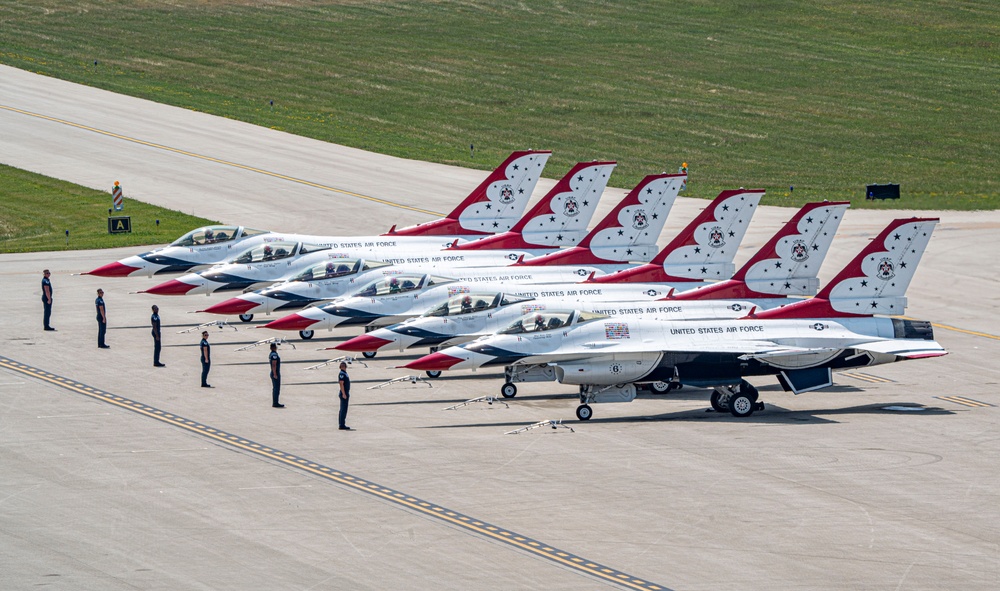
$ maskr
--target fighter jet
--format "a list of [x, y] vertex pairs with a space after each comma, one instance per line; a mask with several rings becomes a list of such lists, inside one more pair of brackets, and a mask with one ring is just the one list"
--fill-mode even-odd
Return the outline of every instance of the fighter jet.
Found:
[[[565, 265], [555, 261], [548, 265], [508, 269], [498, 268], [520, 259], [509, 252], [500, 252], [499, 257], [491, 250], [445, 252], [430, 262], [412, 262], [413, 257], [387, 259], [382, 263], [394, 263], [391, 267], [381, 264], [374, 266], [369, 273], [338, 273], [334, 279], [327, 273], [307, 274], [307, 278], [269, 287], [265, 290], [244, 294], [208, 308], [204, 312], [220, 314], [239, 314], [245, 319], [256, 313], [269, 313], [275, 310], [294, 310], [319, 301], [340, 297], [347, 291], [374, 279], [403, 272], [448, 275], [460, 281], [506, 281], [522, 283], [565, 283], [579, 281], [592, 274], [621, 269], [629, 264], [623, 256], [617, 259], [589, 256], [597, 264]], [[643, 249], [653, 248], [685, 175], [648, 175], [584, 239], [583, 243], [601, 253], [616, 251], [622, 253]], [[559, 222], [550, 222], [547, 218], [534, 227], [541, 229], [547, 227], [554, 232], [560, 231]], [[593, 175], [600, 171], [589, 165], [576, 171]], [[562, 192], [550, 192], [546, 199], [550, 201]], [[179, 282], [194, 283], [200, 280], [181, 278]]]
[[[638, 304], [634, 301], [616, 302], [592, 297], [606, 285], [547, 286], [559, 289], [560, 297], [514, 299], [501, 294], [458, 295], [418, 317], [360, 335], [334, 347], [345, 351], [366, 352], [395, 348], [399, 350], [422, 346], [436, 348], [458, 344], [500, 331], [523, 314], [570, 306], [583, 311], [613, 316], [652, 315], [662, 319], [712, 319], [739, 318], [752, 308], [765, 309], [783, 305], [788, 295], [814, 295], [818, 289], [818, 273], [849, 202], [817, 202], [804, 205], [737, 273], [733, 279], [696, 288], [674, 295], [672, 289], [662, 302]], [[665, 289], [664, 284], [632, 284], [636, 286], [646, 285], [650, 289]], [[497, 304], [482, 307], [472, 305], [472, 300]], [[663, 382], [655, 382], [654, 389], [664, 389]], [[501, 301], [520, 306], [501, 305]]]
[[[814, 298], [757, 313], [754, 309], [742, 319], [717, 321], [703, 320], [671, 321], [648, 317], [617, 318], [575, 310], [555, 311], [527, 315], [496, 335], [440, 351], [406, 364], [405, 368], [432, 371], [506, 365], [507, 377], [502, 393], [513, 395], [517, 390], [512, 382], [554, 378], [580, 387], [579, 420], [592, 418], [591, 403], [628, 402], [635, 398], [637, 382], [664, 380], [713, 388], [712, 407], [743, 418], [762, 408], [757, 391], [744, 377], [775, 374], [783, 388], [796, 394], [832, 386], [832, 371], [948, 354], [934, 339], [930, 322], [873, 316], [877, 313], [899, 314], [906, 305], [904, 294], [938, 219], [896, 219]], [[547, 328], [551, 319], [559, 320], [557, 328]]]
[[394, 227], [384, 236], [337, 237], [284, 234], [235, 226], [209, 226], [192, 230], [167, 246], [104, 265], [85, 274], [107, 277], [122, 277], [186, 272], [224, 262], [240, 252], [268, 241], [284, 241], [329, 244], [336, 249], [342, 242], [344, 248], [356, 243], [408, 243], [412, 239], [420, 239], [420, 244], [444, 246], [457, 237], [481, 236], [509, 229], [522, 216], [551, 151], [515, 151], [447, 216], [434, 221], [398, 230]]
[[617, 301], [649, 301], [667, 294], [664, 289], [635, 284], [605, 286], [595, 289], [575, 284], [517, 285], [511, 282], [478, 283], [458, 282], [451, 278], [404, 273], [375, 281], [351, 296], [320, 305], [307, 308], [299, 312], [278, 319], [260, 327], [281, 330], [311, 331], [301, 335], [308, 340], [313, 330], [340, 326], [363, 325], [370, 327], [384, 326], [417, 316], [448, 301], [453, 295], [466, 293], [507, 290], [513, 296], [547, 297], [562, 297], [575, 294], [580, 287], [585, 288], [590, 298]]

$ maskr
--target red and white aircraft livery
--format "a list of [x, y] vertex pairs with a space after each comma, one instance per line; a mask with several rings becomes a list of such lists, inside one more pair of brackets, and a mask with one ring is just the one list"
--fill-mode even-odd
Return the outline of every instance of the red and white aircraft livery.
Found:
[[[693, 282], [731, 278], [735, 270], [734, 260], [736, 252], [744, 237], [750, 221], [765, 193], [763, 189], [748, 190], [739, 189], [723, 191], [679, 234], [647, 264], [594, 278], [590, 281], [597, 283], [644, 282], [670, 283]], [[524, 263], [531, 265], [545, 263], [544, 259], [537, 262], [533, 259]], [[555, 258], [563, 253], [553, 253]]]
[[[441, 245], [452, 241], [444, 238], [480, 236], [509, 229], [522, 216], [551, 151], [519, 151], [513, 153], [445, 218], [391, 232], [402, 243], [415, 238], [422, 245]], [[345, 238], [281, 234], [235, 226], [209, 226], [191, 231], [167, 246], [102, 266], [85, 274], [107, 277], [119, 277], [179, 273], [224, 262], [239, 253], [268, 241], [305, 242], [319, 244], [388, 242], [387, 238], [374, 236]]]
[[550, 251], [560, 247], [576, 245], [587, 233], [587, 229], [616, 164], [616, 162], [596, 162], [578, 163], [524, 216], [508, 231], [455, 246], [452, 249], [471, 251], [481, 250], [514, 249], [531, 251], [540, 250]]
[[[457, 295], [419, 317], [369, 332], [333, 347], [340, 350], [370, 353], [382, 349], [405, 349], [415, 347], [438, 347], [455, 345], [498, 332], [522, 316], [531, 312], [572, 307], [579, 310], [611, 316], [652, 315], [662, 319], [712, 319], [739, 318], [754, 308], [763, 310], [785, 304], [787, 295], [813, 295], [818, 289], [818, 273], [849, 203], [818, 202], [804, 205], [737, 273], [733, 279], [692, 289], [655, 303], [619, 302], [593, 299], [587, 287], [602, 288], [606, 285], [549, 285], [546, 289], [559, 291], [556, 297], [520, 298], [512, 299], [510, 295], [525, 293], [515, 287], [507, 287], [505, 294], [487, 293]], [[648, 284], [650, 289], [664, 289], [661, 284]], [[747, 282], [760, 286], [760, 291], [749, 288]], [[494, 302], [498, 305], [481, 306], [480, 302]]]
[[[309, 280], [291, 281], [256, 292], [246, 293], [203, 310], [208, 313], [249, 315], [280, 310], [295, 310], [315, 302], [340, 297], [347, 291], [377, 278], [403, 272], [447, 275], [459, 281], [508, 281], [520, 283], [561, 283], [576, 282], [594, 273], [602, 273], [609, 269], [620, 269], [625, 263], [593, 257], [601, 264], [571, 266], [558, 264], [510, 269], [485, 267], [469, 268], [469, 264], [484, 265], [483, 255], [492, 251], [446, 252], [441, 261], [426, 263], [408, 263], [402, 258], [387, 259], [393, 266], [379, 265], [368, 273], [353, 274], [322, 272], [308, 274]], [[672, 206], [684, 175], [650, 175], [645, 178], [605, 218], [583, 241], [588, 244], [595, 244], [594, 236], [600, 236], [604, 251], [626, 252], [635, 249], [655, 248], [655, 243]], [[638, 217], [643, 218], [641, 232], [634, 228]], [[637, 195], [643, 195], [641, 208], [636, 208]], [[506, 258], [493, 264], [510, 264]]]
[[[509, 390], [515, 377], [534, 373], [537, 379], [547, 379], [550, 372], [561, 383], [580, 386], [579, 420], [592, 417], [591, 402], [631, 402], [636, 394], [636, 382], [675, 381], [682, 384], [713, 387], [712, 403], [716, 410], [727, 410], [736, 416], [747, 416], [762, 408], [756, 390], [744, 377], [775, 374], [783, 387], [797, 394], [833, 385], [831, 371], [948, 354], [934, 339], [930, 322], [871, 316], [874, 312], [901, 313], [905, 304], [904, 294], [938, 219], [895, 220], [814, 298], [732, 320], [697, 320], [671, 321], [648, 317], [615, 318], [579, 311], [546, 311], [540, 323], [532, 313], [496, 335], [434, 353], [410, 363], [405, 368], [432, 371], [506, 365]], [[560, 326], [549, 330], [548, 323], [555, 318]]]

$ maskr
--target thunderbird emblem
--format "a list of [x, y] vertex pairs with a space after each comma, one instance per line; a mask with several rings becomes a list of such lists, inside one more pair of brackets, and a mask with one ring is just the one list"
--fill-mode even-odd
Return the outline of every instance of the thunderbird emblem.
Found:
[[894, 269], [894, 265], [891, 259], [887, 258], [882, 258], [877, 269], [877, 275], [880, 279], [885, 280], [891, 279], [895, 276]]
[[791, 259], [797, 262], [801, 262], [807, 260], [809, 257], [807, 244], [802, 240], [797, 240], [793, 242], [791, 250]]
[[717, 248], [724, 246], [725, 244], [724, 234], [720, 226], [716, 226], [710, 229], [709, 236], [709, 246]]
[[564, 207], [564, 214], [571, 217], [576, 216], [579, 212], [579, 206], [576, 200], [572, 198], [567, 198]]
[[514, 194], [511, 186], [509, 184], [501, 186], [500, 195], [498, 201], [504, 204], [508, 204], [514, 201]]
[[637, 210], [633, 216], [633, 228], [641, 230], [646, 228], [649, 226], [646, 214], [641, 210]]

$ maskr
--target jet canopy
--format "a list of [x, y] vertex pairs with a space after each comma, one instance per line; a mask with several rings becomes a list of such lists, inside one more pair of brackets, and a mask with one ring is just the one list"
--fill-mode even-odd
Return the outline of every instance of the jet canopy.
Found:
[[257, 246], [245, 251], [231, 261], [237, 264], [247, 264], [278, 260], [290, 257], [296, 254], [299, 243], [284, 241], [278, 241]]
[[430, 317], [437, 317], [454, 316], [487, 310], [522, 302], [532, 299], [528, 297], [513, 296], [500, 293], [465, 293], [452, 296], [449, 300], [426, 312], [421, 316]]
[[293, 277], [290, 281], [317, 281], [342, 277], [356, 274], [360, 272], [375, 269], [389, 265], [389, 263], [378, 261], [367, 261], [363, 259], [351, 258], [324, 261], [313, 265]]
[[354, 294], [354, 297], [372, 297], [398, 294], [455, 281], [451, 279], [428, 275], [401, 273], [372, 282]]
[[600, 319], [608, 318], [608, 315], [572, 310], [539, 310], [524, 315], [518, 319], [506, 328], [498, 332], [498, 334], [516, 334], [540, 332], [564, 328], [568, 326]]
[[236, 226], [215, 225], [198, 228], [189, 232], [172, 242], [170, 246], [189, 247], [228, 242], [238, 238], [244, 238], [269, 233], [264, 230], [258, 230]]

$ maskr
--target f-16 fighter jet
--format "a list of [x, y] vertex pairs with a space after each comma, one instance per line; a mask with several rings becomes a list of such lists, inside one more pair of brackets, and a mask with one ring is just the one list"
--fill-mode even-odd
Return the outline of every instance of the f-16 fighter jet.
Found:
[[[583, 421], [593, 416], [590, 404], [600, 402], [629, 402], [635, 398], [637, 382], [666, 381], [713, 388], [711, 403], [716, 410], [726, 410], [742, 418], [761, 408], [756, 390], [744, 377], [775, 374], [782, 387], [797, 394], [833, 385], [832, 371], [948, 354], [934, 339], [930, 322], [877, 316], [873, 314], [901, 314], [906, 304], [905, 292], [938, 219], [896, 219], [814, 298], [747, 315], [737, 320], [665, 320], [652, 317], [612, 317], [575, 310], [552, 311], [524, 316], [499, 334], [428, 355], [403, 367], [427, 371], [498, 366], [507, 367], [507, 390], [515, 382], [554, 377], [562, 383], [580, 386], [580, 404], [575, 414]], [[547, 328], [552, 319], [559, 320], [555, 328]]]
[[[394, 240], [406, 241], [415, 238], [422, 244], [440, 246], [451, 241], [444, 238], [481, 236], [510, 229], [521, 217], [551, 152], [547, 151], [519, 151], [513, 153], [447, 216], [434, 221], [390, 232]], [[241, 252], [269, 241], [285, 241], [332, 245], [344, 242], [387, 242], [386, 237], [364, 236], [344, 238], [282, 234], [236, 226], [209, 226], [193, 230], [167, 246], [104, 265], [85, 274], [107, 277], [150, 276], [157, 274], [182, 273], [224, 262]]]

